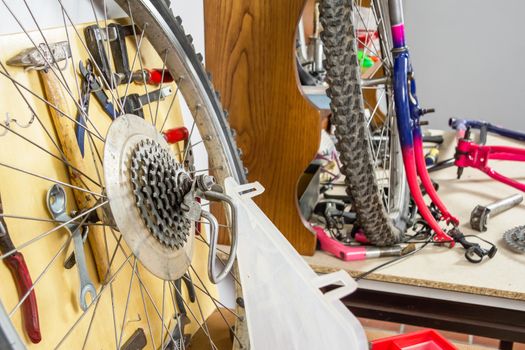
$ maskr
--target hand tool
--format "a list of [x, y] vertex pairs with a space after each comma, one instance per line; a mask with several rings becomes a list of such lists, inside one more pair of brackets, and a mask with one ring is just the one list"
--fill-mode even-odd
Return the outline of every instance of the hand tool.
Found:
[[321, 250], [325, 251], [344, 261], [352, 261], [363, 260], [371, 258], [387, 257], [392, 256], [401, 256], [413, 250], [413, 246], [408, 246], [404, 248], [398, 245], [390, 247], [360, 246], [348, 246], [330, 237], [322, 227], [318, 226], [312, 226], [317, 235], [320, 244]]
[[[46, 98], [55, 108], [49, 107], [51, 118], [57, 133], [58, 139], [67, 161], [72, 166], [68, 168], [70, 175], [70, 180], [73, 185], [79, 187], [88, 187], [81, 179], [81, 173], [87, 173], [82, 155], [76, 141], [75, 130], [75, 124], [70, 116], [68, 100], [61, 86], [60, 80], [55, 72], [51, 72], [50, 64], [56, 64], [69, 58], [71, 54], [68, 42], [58, 42], [47, 45], [41, 43], [38, 49], [32, 48], [23, 51], [8, 61], [7, 64], [38, 70], [43, 84]], [[101, 227], [93, 226], [88, 238], [96, 263], [99, 281], [104, 282], [109, 273], [109, 260], [107, 255], [103, 231]], [[79, 210], [87, 210], [97, 205], [96, 199], [91, 194], [80, 191], [73, 191], [77, 205]], [[103, 210], [97, 211], [99, 219], [103, 217]], [[92, 191], [98, 188], [87, 188]]]
[[143, 95], [135, 94], [129, 94], [128, 96], [121, 98], [121, 99], [125, 113], [134, 114], [144, 119], [143, 107], [148, 104], [154, 102], [158, 100], [162, 101], [167, 97], [172, 94], [172, 89], [169, 85], [160, 89], [147, 93]]
[[163, 134], [165, 139], [168, 144], [174, 144], [183, 141], [187, 141], [189, 138], [189, 132], [187, 128], [185, 127], [176, 127], [178, 128], [169, 129], [165, 131], [163, 131]]
[[[80, 280], [80, 305], [83, 311], [86, 311], [88, 307], [87, 299], [87, 295], [91, 294], [91, 300], [94, 300], [96, 296], [96, 291], [90, 278], [87, 269], [87, 265], [85, 259], [84, 244], [81, 232], [81, 226], [72, 222], [64, 226], [69, 232], [72, 237], [74, 246], [75, 258]], [[67, 200], [65, 191], [63, 187], [55, 183], [49, 190], [47, 194], [47, 204], [48, 210], [53, 219], [62, 222], [67, 222], [73, 219], [66, 213], [67, 204]]]
[[441, 145], [444, 141], [444, 140], [443, 136], [439, 135], [424, 135], [423, 138], [423, 142], [426, 143], [433, 143], [439, 145]]
[[157, 69], [143, 69], [131, 72], [126, 42], [125, 38], [128, 36], [138, 35], [141, 33], [138, 27], [134, 27], [131, 25], [123, 25], [115, 23], [111, 23], [105, 28], [94, 25], [86, 27], [84, 31], [86, 39], [86, 44], [95, 62], [100, 69], [102, 75], [108, 83], [111, 81], [111, 67], [106, 49], [106, 42], [109, 41], [114, 66], [113, 77], [113, 81], [115, 85], [125, 84], [132, 82], [139, 84], [158, 85], [162, 83], [168, 83], [174, 81], [171, 75], [167, 70]]
[[425, 163], [427, 167], [431, 166], [437, 163], [439, 155], [440, 152], [439, 147], [432, 147], [425, 155]]
[[147, 340], [143, 329], [142, 328], [138, 328], [130, 337], [121, 347], [120, 350], [141, 350], [145, 348], [147, 344]]
[[[75, 265], [76, 261], [74, 251], [70, 253], [68, 248], [68, 251], [66, 255], [67, 257], [64, 262], [63, 266], [67, 269], [70, 269]], [[82, 237], [84, 244], [89, 234], [89, 227], [87, 226], [82, 226]]]
[[196, 300], [195, 289], [189, 273], [184, 274], [186, 275], [174, 281], [175, 287], [175, 300], [179, 314], [174, 316], [174, 323], [175, 325], [172, 331], [170, 332], [171, 336], [169, 340], [161, 350], [171, 350], [188, 349], [191, 338], [191, 334], [185, 334], [185, 326], [192, 322], [188, 317], [182, 294], [182, 281], [184, 281], [188, 294], [189, 301], [193, 303]]
[[470, 221], [471, 228], [481, 232], [487, 231], [487, 227], [486, 227], [488, 219], [512, 208], [520, 204], [523, 200], [523, 194], [515, 194], [508, 197], [494, 202], [484, 206], [482, 205], [477, 205], [474, 209], [471, 214]]
[[504, 241], [505, 241], [510, 249], [515, 252], [521, 254], [525, 253], [525, 226], [517, 226], [505, 232], [503, 236]]
[[169, 83], [175, 81], [169, 72], [170, 71], [159, 69], [147, 69], [145, 68], [142, 70], [135, 71], [132, 75], [131, 81], [137, 84], [159, 85], [162, 83]]
[[[132, 25], [122, 25], [115, 23], [110, 23], [107, 28], [103, 28], [96, 25], [87, 26], [84, 30], [86, 44], [95, 62], [99, 68], [101, 74], [108, 83], [112, 81], [117, 85], [123, 83], [127, 83], [131, 74], [129, 67], [129, 59], [127, 53], [127, 47], [125, 37], [140, 33], [139, 28]], [[113, 76], [110, 75], [112, 71], [106, 48], [106, 41], [110, 41], [109, 42], [112, 53], [114, 66]]]
[[88, 116], [90, 99], [92, 93], [94, 94], [96, 99], [102, 107], [105, 112], [111, 119], [116, 119], [117, 113], [113, 105], [110, 101], [107, 95], [103, 90], [102, 87], [93, 71], [93, 65], [91, 61], [87, 59], [85, 67], [82, 61], [79, 62], [79, 71], [82, 78], [81, 87], [81, 95], [79, 104], [83, 109], [78, 111], [76, 119], [78, 123], [76, 127], [77, 142], [83, 158], [84, 157], [85, 131], [87, 126], [85, 116]]
[[[30, 274], [23, 256], [15, 247], [10, 237], [6, 223], [3, 217], [0, 216], [0, 254], [8, 254], [14, 251], [11, 255], [7, 256], [3, 260], [10, 270], [16, 282], [19, 295], [21, 299], [29, 291], [33, 284]], [[41, 335], [39, 323], [39, 317], [35, 292], [34, 288], [22, 304], [23, 320], [25, 329], [30, 339], [33, 343], [39, 343], [41, 340]], [[0, 214], [3, 214], [2, 202], [0, 197]]]

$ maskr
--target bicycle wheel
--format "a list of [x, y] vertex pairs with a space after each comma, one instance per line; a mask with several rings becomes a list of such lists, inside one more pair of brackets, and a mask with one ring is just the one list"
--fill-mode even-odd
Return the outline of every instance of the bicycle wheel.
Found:
[[[245, 348], [249, 345], [238, 336], [242, 318], [232, 305], [228, 307], [218, 301], [216, 283], [232, 268], [235, 250], [215, 267], [214, 230], [218, 226], [234, 236], [235, 229], [225, 209], [215, 219], [208, 208], [209, 200], [228, 201], [220, 191], [223, 181], [230, 176], [240, 183], [245, 182], [245, 171], [219, 101], [188, 35], [163, 0], [124, 0], [96, 2], [55, 2], [58, 23], [49, 23], [49, 3], [30, 3], [23, 0], [15, 7], [3, 2], [3, 12], [17, 27], [1, 38], [0, 79], [3, 92], [0, 101], [6, 120], [0, 122], [0, 248], [2, 285], [0, 298], [0, 348], [30, 348], [33, 342], [44, 348], [87, 349], [121, 349], [133, 342], [146, 342], [150, 349], [188, 349], [194, 335], [205, 338], [205, 347], [217, 349], [208, 324], [208, 317], [213, 314], [232, 335], [235, 346]], [[18, 291], [8, 269], [20, 252], [24, 254], [32, 280]], [[27, 306], [35, 295], [38, 307], [40, 334]], [[9, 245], [4, 234], [8, 231], [14, 244]]]
[[[395, 119], [391, 81], [392, 70], [391, 41], [389, 33], [388, 9], [382, 0], [373, 0], [367, 8], [359, 1], [323, 0], [320, 3], [322, 30], [322, 38], [325, 50], [328, 89], [327, 93], [331, 99], [331, 108], [338, 141], [337, 145], [343, 166], [342, 171], [346, 177], [347, 191], [351, 197], [361, 226], [370, 242], [377, 245], [390, 245], [400, 242], [407, 227], [409, 195], [406, 184]], [[373, 61], [367, 68], [364, 60]]]

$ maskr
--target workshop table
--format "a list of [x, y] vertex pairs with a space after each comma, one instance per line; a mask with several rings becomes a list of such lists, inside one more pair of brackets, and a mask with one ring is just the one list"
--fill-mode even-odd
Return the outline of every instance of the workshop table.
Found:
[[[515, 189], [493, 180], [477, 169], [466, 168], [461, 179], [456, 179], [456, 166], [430, 174], [439, 185], [439, 194], [451, 212], [460, 219], [462, 233], [477, 235], [497, 245], [499, 251], [494, 258], [474, 265], [464, 258], [464, 250], [458, 246], [452, 249], [440, 246], [429, 245], [416, 254], [379, 270], [359, 281], [359, 289], [353, 294], [345, 298], [344, 302], [356, 316], [428, 327], [500, 339], [502, 349], [512, 348], [512, 342], [525, 342], [525, 265], [525, 255], [516, 254], [506, 247], [502, 237], [505, 231], [516, 226], [525, 224], [525, 208], [523, 204], [488, 220], [488, 231], [480, 233], [471, 229], [469, 224], [470, 214], [476, 205], [489, 203], [519, 192]], [[313, 257], [303, 257], [319, 274], [344, 269], [355, 277], [393, 258], [370, 259], [365, 261], [345, 262], [318, 250]], [[494, 168], [520, 181], [525, 181], [525, 163], [491, 161]], [[453, 156], [455, 144], [454, 132], [445, 132], [445, 141], [441, 147], [440, 161]], [[525, 146], [524, 144], [489, 134], [487, 144]]]

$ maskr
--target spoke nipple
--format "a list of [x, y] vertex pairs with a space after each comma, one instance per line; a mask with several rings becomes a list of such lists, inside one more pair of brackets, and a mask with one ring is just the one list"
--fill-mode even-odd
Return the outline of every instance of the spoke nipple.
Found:
[[238, 297], [236, 300], [237, 305], [243, 308], [245, 307], [244, 300], [242, 297]]

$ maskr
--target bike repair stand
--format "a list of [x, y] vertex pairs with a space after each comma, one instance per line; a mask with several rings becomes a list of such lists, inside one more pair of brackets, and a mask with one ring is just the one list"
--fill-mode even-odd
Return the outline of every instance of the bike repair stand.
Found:
[[[225, 191], [238, 206], [238, 240], [237, 257], [250, 340], [253, 349], [280, 349], [284, 344], [291, 349], [368, 349], [368, 342], [364, 330], [357, 319], [343, 304], [340, 299], [357, 290], [357, 284], [347, 272], [341, 271], [318, 276], [255, 203], [252, 198], [264, 192], [264, 188], [257, 182], [240, 186], [233, 179], [229, 178], [225, 182]], [[323, 294], [321, 288], [336, 285], [335, 289]]]

